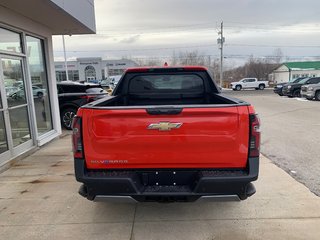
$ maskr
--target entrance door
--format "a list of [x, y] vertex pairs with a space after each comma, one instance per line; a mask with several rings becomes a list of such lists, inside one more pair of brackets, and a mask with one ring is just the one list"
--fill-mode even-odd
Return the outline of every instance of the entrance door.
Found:
[[1, 99], [0, 104], [0, 162], [8, 159], [16, 156], [30, 148], [33, 144], [30, 127], [27, 91], [22, 58], [3, 56], [0, 55], [0, 95]]

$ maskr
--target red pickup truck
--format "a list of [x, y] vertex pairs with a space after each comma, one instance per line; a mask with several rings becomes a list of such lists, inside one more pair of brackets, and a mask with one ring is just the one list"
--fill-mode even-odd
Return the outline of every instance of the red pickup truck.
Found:
[[260, 137], [259, 120], [251, 105], [243, 101], [224, 96], [212, 79], [207, 69], [203, 67], [162, 67], [132, 68], [127, 70], [119, 82], [112, 95], [81, 107], [73, 121], [73, 146], [76, 181], [83, 182], [78, 193], [90, 200], [99, 201], [103, 200], [116, 201], [186, 201], [224, 199], [243, 200], [255, 193], [255, 188], [251, 182], [258, 178]]

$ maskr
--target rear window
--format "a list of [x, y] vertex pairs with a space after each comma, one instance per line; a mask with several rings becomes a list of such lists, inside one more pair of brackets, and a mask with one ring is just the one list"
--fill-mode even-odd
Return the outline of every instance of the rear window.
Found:
[[86, 87], [83, 85], [67, 85], [61, 84], [60, 86], [60, 90], [64, 93], [82, 93], [86, 91]]
[[166, 74], [162, 75], [142, 75], [134, 77], [130, 80], [129, 87], [129, 93], [143, 93], [166, 92], [177, 92], [181, 91], [186, 92], [184, 91], [193, 92], [204, 92], [204, 83], [203, 79], [199, 76], [195, 74], [187, 74], [173, 75]]
[[58, 89], [59, 93], [102, 93], [103, 91], [103, 90], [100, 85], [95, 85], [77, 84], [58, 84]]
[[312, 79], [311, 79], [307, 82], [311, 84], [316, 84], [320, 82], [320, 78], [314, 78]]

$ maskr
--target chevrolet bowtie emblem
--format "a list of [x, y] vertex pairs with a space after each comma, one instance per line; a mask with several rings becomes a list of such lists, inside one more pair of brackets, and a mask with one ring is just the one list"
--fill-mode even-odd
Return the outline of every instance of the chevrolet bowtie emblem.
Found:
[[180, 128], [183, 124], [182, 123], [178, 123], [162, 122], [158, 122], [160, 123], [155, 123], [151, 124], [146, 128], [152, 130], [167, 131], [171, 131], [171, 129], [176, 129]]

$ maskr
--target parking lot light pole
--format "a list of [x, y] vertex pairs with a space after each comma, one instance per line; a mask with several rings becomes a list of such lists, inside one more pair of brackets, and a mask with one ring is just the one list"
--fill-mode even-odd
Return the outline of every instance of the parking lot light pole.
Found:
[[69, 81], [68, 70], [67, 59], [66, 55], [65, 40], [64, 35], [62, 35], [63, 45], [64, 58], [65, 66], [66, 76], [66, 80]]
[[218, 45], [219, 43], [220, 55], [220, 86], [222, 89], [223, 85], [223, 57], [224, 59], [223, 54], [223, 48], [225, 41], [225, 37], [223, 35], [223, 20], [221, 23], [221, 27], [219, 32], [217, 33], [220, 35], [218, 39], [217, 40]]

